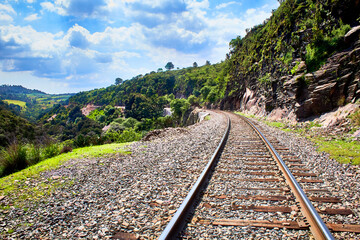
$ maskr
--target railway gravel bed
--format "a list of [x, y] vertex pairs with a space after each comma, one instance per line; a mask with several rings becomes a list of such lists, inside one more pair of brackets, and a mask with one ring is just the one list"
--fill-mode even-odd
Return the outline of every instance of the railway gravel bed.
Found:
[[[308, 239], [311, 235], [308, 230], [297, 230], [278, 228], [270, 228], [247, 226], [223, 226], [223, 224], [215, 224], [223, 219], [231, 221], [243, 220], [250, 221], [282, 221], [287, 222], [291, 221], [302, 220], [302, 218], [295, 209], [288, 212], [277, 210], [273, 212], [267, 212], [247, 211], [246, 208], [255, 206], [270, 207], [274, 206], [287, 208], [295, 207], [296, 203], [293, 196], [288, 190], [287, 184], [281, 180], [281, 175], [276, 165], [269, 165], [272, 161], [269, 153], [264, 144], [262, 144], [248, 125], [238, 117], [231, 114], [230, 117], [232, 126], [227, 143], [216, 167], [214, 173], [204, 194], [201, 201], [195, 211], [193, 218], [181, 235], [183, 239], [215, 239], [221, 236], [221, 239]], [[255, 200], [253, 196], [267, 196], [265, 195], [280, 195], [286, 199], [275, 202], [265, 200]], [[274, 176], [265, 176], [261, 174], [270, 172], [274, 173]], [[266, 165], [256, 164], [262, 163], [266, 162]], [[268, 191], [275, 188], [275, 192]], [[250, 170], [255, 167], [257, 170]], [[253, 148], [255, 144], [257, 148]], [[261, 175], [253, 175], [257, 173]]]
[[[211, 112], [211, 119], [188, 127], [183, 130], [169, 130], [165, 136], [150, 141], [133, 143], [129, 148], [132, 154], [115, 156], [110, 158], [78, 159], [69, 161], [57, 170], [43, 173], [43, 179], [56, 176], [73, 181], [72, 185], [55, 191], [51, 196], [35, 203], [29, 202], [25, 208], [19, 208], [11, 207], [0, 212], [0, 229], [1, 239], [108, 239], [118, 232], [131, 238], [150, 239], [156, 239], [181, 203], [216, 148], [226, 128], [226, 117], [222, 114]], [[41, 182], [29, 179], [29, 184], [41, 184]], [[6, 199], [8, 203], [12, 199]]]
[[[315, 192], [310, 194], [314, 196], [322, 196], [326, 195], [330, 197], [336, 197], [340, 199], [342, 203], [326, 203], [312, 202], [314, 206], [319, 209], [332, 208], [347, 208], [352, 210], [353, 214], [342, 216], [334, 216], [326, 214], [319, 214], [325, 220], [323, 221], [328, 222], [348, 224], [360, 224], [360, 167], [355, 165], [347, 164], [340, 164], [335, 160], [331, 159], [327, 153], [320, 152], [316, 151], [316, 146], [312, 142], [305, 138], [293, 133], [285, 132], [273, 127], [271, 127], [259, 121], [252, 119], [252, 121], [258, 125], [268, 138], [276, 138], [282, 146], [289, 148], [290, 152], [292, 153], [306, 165], [304, 167], [309, 169], [318, 175], [318, 178], [323, 180], [324, 184], [311, 184], [312, 188], [323, 188], [329, 191], [327, 192]], [[337, 239], [360, 239], [360, 233], [333, 232], [334, 237]], [[304, 188], [307, 184], [302, 184]]]

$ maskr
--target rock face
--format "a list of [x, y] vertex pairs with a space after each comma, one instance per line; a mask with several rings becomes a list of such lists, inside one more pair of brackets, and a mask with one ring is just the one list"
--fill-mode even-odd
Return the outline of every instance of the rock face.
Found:
[[348, 103], [353, 103], [360, 98], [360, 27], [354, 27], [345, 36], [345, 40], [348, 44], [349, 48], [345, 51], [337, 53], [328, 58], [326, 63], [317, 71], [310, 73], [305, 73], [306, 67], [305, 61], [297, 60], [298, 67], [293, 75], [283, 75], [274, 71], [272, 72], [273, 79], [265, 84], [267, 85], [261, 85], [256, 77], [247, 77], [243, 79], [239, 79], [238, 84], [241, 84], [239, 95], [226, 98], [221, 105], [221, 109], [226, 109], [239, 110], [263, 116], [266, 115], [274, 119], [287, 119], [291, 120], [302, 119], [328, 112], [338, 107], [343, 106]]

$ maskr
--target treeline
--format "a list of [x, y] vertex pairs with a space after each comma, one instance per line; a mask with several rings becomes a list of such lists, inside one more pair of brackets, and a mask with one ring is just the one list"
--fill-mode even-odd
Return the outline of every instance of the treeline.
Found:
[[92, 103], [96, 105], [105, 105], [122, 106], [129, 105], [128, 103], [135, 95], [153, 99], [162, 96], [168, 96], [172, 95], [176, 98], [187, 98], [193, 94], [200, 102], [207, 103], [217, 103], [224, 95], [226, 85], [228, 78], [228, 67], [225, 61], [221, 63], [212, 65], [207, 65], [200, 67], [191, 67], [179, 70], [175, 70], [162, 72], [152, 72], [148, 74], [137, 76], [118, 85], [113, 85], [109, 87], [80, 93], [74, 96], [69, 99], [70, 103], [85, 104]]

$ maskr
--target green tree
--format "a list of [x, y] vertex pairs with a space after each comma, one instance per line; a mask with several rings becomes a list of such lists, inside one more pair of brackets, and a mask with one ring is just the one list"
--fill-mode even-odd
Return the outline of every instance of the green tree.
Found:
[[115, 80], [115, 84], [118, 85], [122, 84], [123, 80], [122, 78], [116, 78]]
[[179, 119], [182, 117], [185, 112], [189, 109], [190, 105], [190, 103], [185, 99], [175, 99], [171, 101], [170, 106], [174, 116], [175, 117]]
[[168, 71], [169, 70], [174, 69], [174, 66], [172, 62], [168, 62], [165, 67]]
[[198, 66], [198, 65], [195, 61], [193, 64], [194, 69], [195, 68], [199, 67]]

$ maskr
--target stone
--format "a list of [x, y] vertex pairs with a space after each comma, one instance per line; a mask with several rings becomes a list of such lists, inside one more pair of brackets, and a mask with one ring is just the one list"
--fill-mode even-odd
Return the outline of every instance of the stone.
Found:
[[360, 25], [359, 25], [355, 27], [354, 27], [350, 30], [344, 35], [344, 41], [349, 44], [350, 44], [355, 41], [359, 39], [360, 33]]

